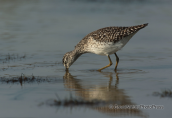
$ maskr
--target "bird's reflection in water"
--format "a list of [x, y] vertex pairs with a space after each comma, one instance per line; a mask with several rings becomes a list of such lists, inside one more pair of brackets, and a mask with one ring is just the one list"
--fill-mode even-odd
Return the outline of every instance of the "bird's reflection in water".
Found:
[[146, 117], [146, 115], [140, 110], [142, 109], [131, 109], [127, 108], [117, 109], [118, 106], [131, 105], [136, 105], [131, 101], [130, 97], [125, 94], [125, 90], [124, 89], [120, 89], [118, 88], [119, 80], [118, 73], [115, 74], [116, 77], [115, 82], [116, 80], [115, 85], [112, 85], [113, 77], [114, 73], [108, 72], [110, 73], [104, 72], [99, 72], [104, 75], [105, 75], [105, 77], [109, 78], [109, 84], [106, 86], [100, 85], [90, 86], [90, 89], [84, 87], [81, 83], [82, 80], [77, 79], [68, 72], [66, 72], [63, 78], [64, 78], [64, 83], [65, 87], [71, 90], [74, 90], [77, 96], [81, 97], [84, 100], [91, 101], [96, 100], [101, 101], [107, 103], [100, 106], [95, 107], [92, 109], [95, 109], [101, 112], [106, 113], [117, 116], [130, 115], [142, 117]]

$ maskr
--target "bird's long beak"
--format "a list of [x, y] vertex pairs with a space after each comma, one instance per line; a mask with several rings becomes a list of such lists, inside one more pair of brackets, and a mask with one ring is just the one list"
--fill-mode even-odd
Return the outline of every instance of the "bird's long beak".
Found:
[[70, 70], [67, 68], [64, 70], [67, 72]]

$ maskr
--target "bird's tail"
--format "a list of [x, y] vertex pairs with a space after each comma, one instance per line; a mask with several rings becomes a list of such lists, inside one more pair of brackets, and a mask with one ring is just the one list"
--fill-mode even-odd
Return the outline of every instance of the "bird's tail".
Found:
[[128, 28], [135, 31], [137, 31], [147, 26], [149, 24], [147, 23], [145, 24], [134, 26]]
[[127, 30], [128, 35], [134, 33], [135, 33], [141, 29], [147, 26], [149, 24], [147, 23], [145, 24], [135, 26], [127, 27], [126, 32]]

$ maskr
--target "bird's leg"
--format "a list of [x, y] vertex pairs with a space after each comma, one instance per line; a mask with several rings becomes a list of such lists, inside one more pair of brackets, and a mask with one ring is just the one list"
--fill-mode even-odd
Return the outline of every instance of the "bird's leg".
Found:
[[118, 61], [119, 63], [119, 58], [116, 53], [114, 53], [116, 57], [116, 65], [114, 70], [117, 71]]
[[97, 71], [100, 71], [112, 65], [113, 64], [111, 60], [109, 54], [108, 57], [110, 63], [106, 66], [102, 68], [101, 68]]

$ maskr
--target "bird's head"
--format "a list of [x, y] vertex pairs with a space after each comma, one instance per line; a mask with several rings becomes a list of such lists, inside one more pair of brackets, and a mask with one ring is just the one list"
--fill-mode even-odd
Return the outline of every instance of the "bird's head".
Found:
[[74, 58], [72, 51], [71, 52], [67, 52], [63, 57], [63, 61], [62, 59], [63, 64], [67, 71], [69, 68], [74, 62], [75, 61]]

